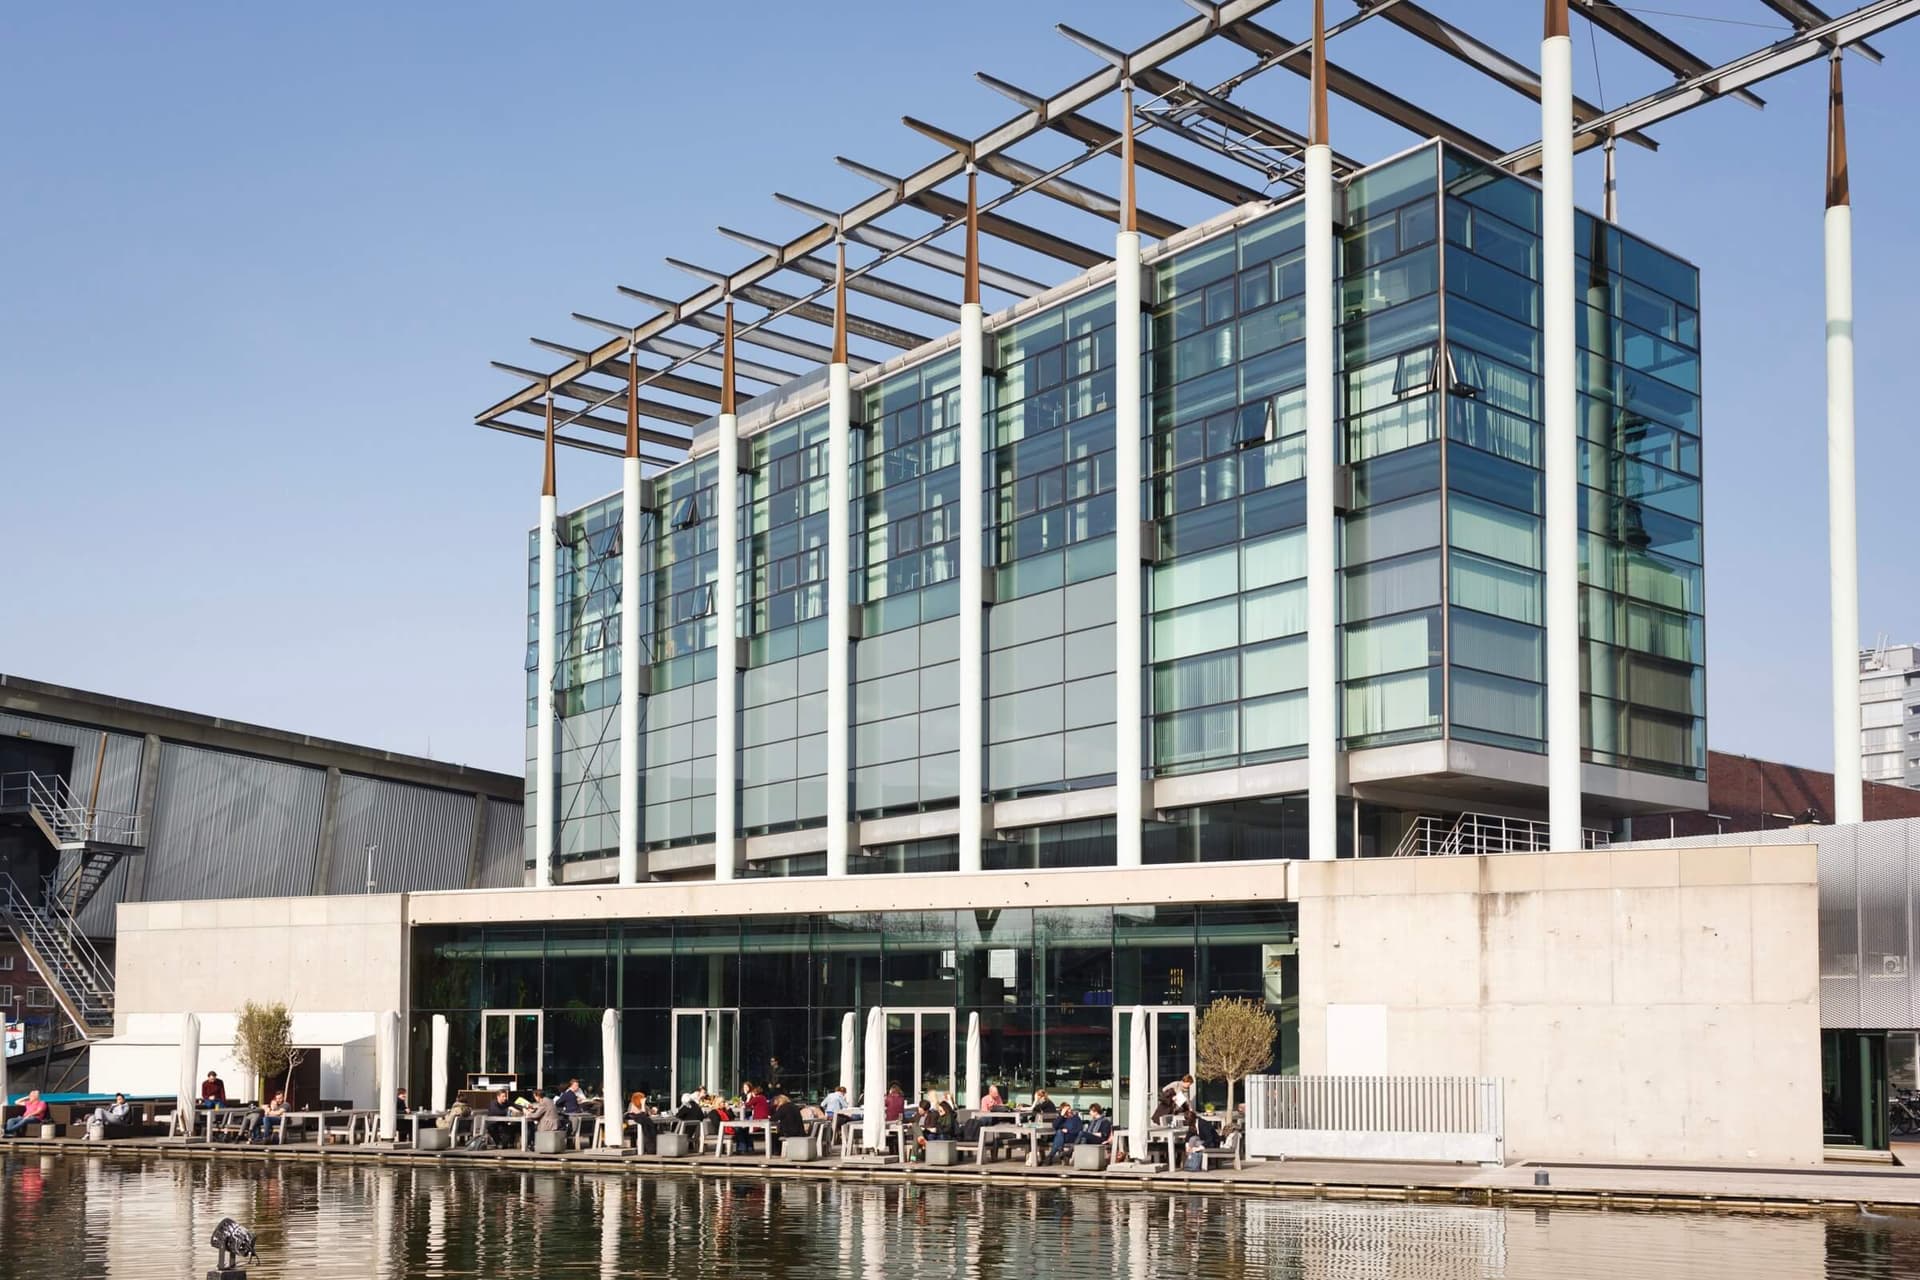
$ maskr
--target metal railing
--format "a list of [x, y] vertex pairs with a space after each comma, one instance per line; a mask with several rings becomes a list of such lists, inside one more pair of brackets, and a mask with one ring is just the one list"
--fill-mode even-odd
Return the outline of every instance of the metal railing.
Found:
[[1247, 1125], [1250, 1154], [1364, 1158], [1398, 1158], [1498, 1162], [1504, 1158], [1504, 1084], [1500, 1078], [1433, 1076], [1254, 1076], [1247, 1079]]
[[92, 842], [120, 845], [133, 845], [139, 842], [138, 814], [130, 812], [96, 808], [80, 802], [65, 779], [58, 776], [26, 772], [0, 773], [0, 808], [32, 809], [37, 812], [61, 845], [76, 845]]
[[[1393, 856], [1441, 856], [1552, 851], [1549, 824], [1543, 821], [1477, 813], [1463, 813], [1455, 816], [1417, 815], [1395, 849]], [[1582, 844], [1585, 849], [1607, 848], [1612, 837], [1606, 830], [1589, 828], [1582, 831]]]
[[57, 899], [50, 879], [46, 882], [43, 902], [36, 905], [10, 876], [0, 872], [0, 907], [10, 916], [49, 971], [41, 976], [59, 987], [81, 1012], [84, 1021], [97, 1025], [112, 1018], [113, 972]]

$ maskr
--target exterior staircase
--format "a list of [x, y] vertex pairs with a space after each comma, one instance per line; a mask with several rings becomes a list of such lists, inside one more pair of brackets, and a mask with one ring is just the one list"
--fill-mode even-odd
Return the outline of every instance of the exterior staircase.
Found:
[[63, 778], [53, 775], [18, 772], [0, 775], [0, 813], [25, 814], [60, 855], [60, 871], [51, 896], [71, 914], [78, 914], [95, 896], [113, 869], [125, 858], [144, 852], [144, 840], [136, 813], [101, 809], [91, 803], [81, 803]]
[[41, 901], [37, 903], [9, 876], [0, 875], [0, 913], [37, 971], [46, 980], [56, 1001], [79, 1034], [91, 1039], [113, 1034], [114, 975], [55, 894], [54, 877], [46, 880]]
[[[1548, 822], [1478, 813], [1463, 813], [1456, 815], [1418, 815], [1392, 854], [1396, 856], [1440, 856], [1540, 852], [1551, 851]], [[1583, 844], [1586, 849], [1605, 848], [1610, 844], [1611, 833], [1600, 829], [1583, 829]]]

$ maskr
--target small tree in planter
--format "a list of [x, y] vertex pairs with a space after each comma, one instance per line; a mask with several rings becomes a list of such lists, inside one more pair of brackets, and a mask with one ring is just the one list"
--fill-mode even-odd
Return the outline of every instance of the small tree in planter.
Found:
[[304, 1060], [304, 1052], [292, 1046], [292, 1017], [284, 1003], [264, 1004], [248, 1001], [237, 1015], [234, 1055], [252, 1077], [257, 1090], [265, 1101], [266, 1082], [277, 1077], [282, 1080], [281, 1089], [290, 1088], [292, 1072]]
[[1220, 998], [1203, 1012], [1196, 1035], [1197, 1072], [1202, 1079], [1224, 1081], [1227, 1086], [1227, 1112], [1231, 1116], [1234, 1110], [1234, 1089], [1237, 1082], [1272, 1065], [1277, 1019], [1265, 1005], [1252, 999]]

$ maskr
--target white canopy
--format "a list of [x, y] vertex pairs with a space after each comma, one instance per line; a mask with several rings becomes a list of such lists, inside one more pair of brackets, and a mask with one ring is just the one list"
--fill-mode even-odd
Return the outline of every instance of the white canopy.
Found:
[[602, 1085], [603, 1146], [619, 1148], [623, 1141], [624, 1127], [623, 1118], [626, 1106], [623, 1081], [621, 1077], [622, 1027], [620, 1012], [609, 1008], [604, 1011], [601, 1025], [603, 1062]]

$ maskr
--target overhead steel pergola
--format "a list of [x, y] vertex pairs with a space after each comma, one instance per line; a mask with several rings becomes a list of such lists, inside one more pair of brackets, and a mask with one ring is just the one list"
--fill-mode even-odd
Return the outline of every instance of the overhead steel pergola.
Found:
[[[1071, 276], [1109, 260], [1110, 253], [1016, 215], [1050, 202], [1117, 223], [1123, 201], [1067, 175], [1120, 147], [1119, 110], [1112, 124], [1096, 117], [1109, 98], [1131, 85], [1136, 139], [1157, 131], [1181, 150], [1136, 140], [1135, 166], [1224, 209], [1293, 196], [1303, 185], [1304, 134], [1235, 100], [1239, 88], [1275, 68], [1308, 77], [1312, 46], [1255, 19], [1293, 8], [1274, 0], [1184, 0], [1196, 15], [1128, 52], [1062, 25], [1060, 32], [1102, 63], [1099, 70], [1048, 96], [981, 72], [977, 79], [1018, 106], [1018, 115], [974, 138], [908, 117], [905, 124], [941, 148], [933, 162], [903, 177], [843, 156], [837, 163], [880, 189], [841, 212], [782, 194], [775, 198], [815, 224], [785, 243], [722, 227], [721, 233], [759, 255], [731, 273], [673, 257], [666, 261], [702, 285], [679, 301], [620, 285], [619, 292], [651, 310], [636, 323], [576, 312], [572, 319], [608, 336], [592, 348], [535, 337], [534, 345], [565, 360], [552, 371], [492, 362], [525, 384], [475, 417], [481, 427], [541, 440], [552, 422], [555, 444], [618, 457], [632, 429], [644, 464], [663, 468], [683, 459], [695, 429], [723, 406], [781, 386], [829, 361], [833, 351], [835, 258], [842, 241], [872, 255], [846, 267], [846, 333], [874, 353], [847, 355], [855, 373], [917, 346], [959, 323], [961, 288], [944, 297], [898, 279], [898, 263], [964, 279], [967, 260], [932, 243], [964, 225], [970, 204], [942, 188], [967, 189], [970, 168], [1006, 184], [1007, 190], [975, 204], [981, 241], [978, 283], [1011, 303], [1040, 294], [1052, 285], [992, 260], [995, 243], [1015, 247], [1022, 262], [1057, 262]], [[1791, 32], [1728, 61], [1711, 64], [1613, 0], [1574, 0], [1573, 12], [1672, 81], [1616, 109], [1574, 100], [1574, 147], [1658, 146], [1645, 130], [1722, 97], [1762, 106], [1754, 85], [1842, 49], [1879, 61], [1869, 37], [1920, 14], [1920, 0], [1874, 0], [1836, 18], [1801, 0], [1743, 0], [1753, 12]], [[1327, 28], [1328, 41], [1370, 22], [1406, 33], [1502, 88], [1538, 102], [1539, 74], [1414, 0], [1357, 0], [1359, 12]], [[1539, 142], [1513, 147], [1482, 137], [1345, 67], [1329, 61], [1326, 87], [1334, 95], [1419, 138], [1433, 137], [1518, 174], [1539, 166]], [[1244, 68], [1209, 85], [1198, 84], [1170, 67], [1205, 47], [1248, 56]], [[1044, 137], [1069, 139], [1078, 153], [1047, 165], [1013, 153]], [[1144, 234], [1164, 239], [1188, 225], [1140, 207], [1135, 220]], [[933, 228], [911, 235], [881, 224], [906, 208], [937, 220]], [[729, 302], [759, 311], [732, 323], [745, 359], [722, 354]], [[1334, 176], [1351, 174], [1363, 163], [1335, 152]], [[860, 313], [857, 298], [885, 304], [885, 317]], [[720, 384], [729, 365], [733, 396]]]

